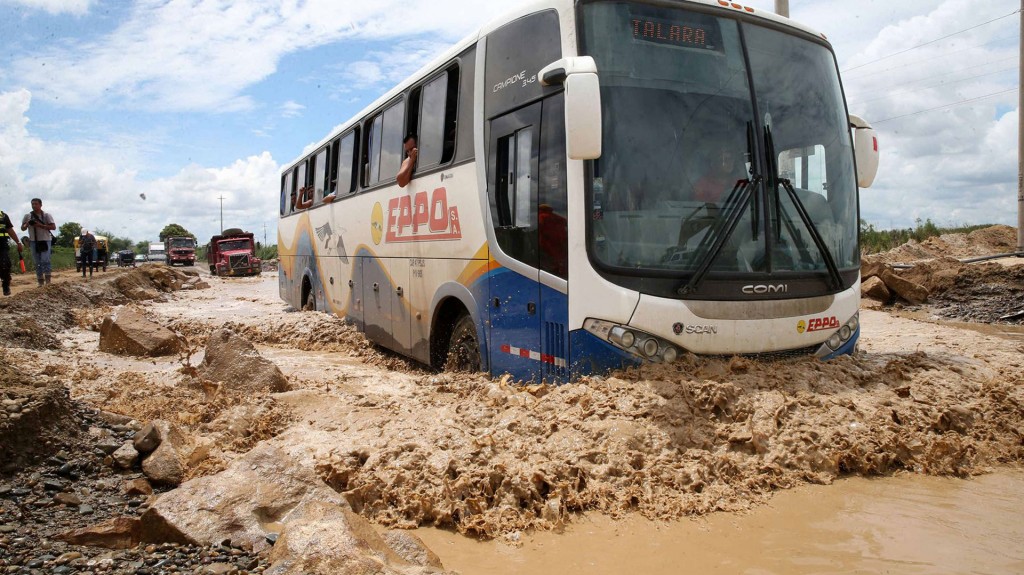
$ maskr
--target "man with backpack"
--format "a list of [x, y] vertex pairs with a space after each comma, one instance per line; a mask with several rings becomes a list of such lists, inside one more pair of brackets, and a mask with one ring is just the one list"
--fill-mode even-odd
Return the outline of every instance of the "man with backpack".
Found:
[[94, 235], [87, 230], [83, 230], [79, 240], [82, 275], [85, 279], [87, 268], [89, 277], [93, 274], [96, 250], [97, 250], [97, 241]]

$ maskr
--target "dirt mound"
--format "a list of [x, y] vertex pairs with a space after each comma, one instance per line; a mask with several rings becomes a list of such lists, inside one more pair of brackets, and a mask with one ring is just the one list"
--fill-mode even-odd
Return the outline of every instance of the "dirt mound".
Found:
[[[634, 510], [652, 519], [668, 519], [720, 510], [743, 510], [767, 498], [773, 490], [806, 482], [827, 483], [845, 474], [884, 474], [899, 470], [962, 476], [981, 472], [987, 464], [1024, 459], [1020, 430], [1024, 390], [1002, 378], [997, 381], [982, 366], [918, 355], [846, 358], [824, 363], [808, 359], [780, 365], [743, 360], [686, 359], [673, 366], [590, 379], [576, 385], [515, 387], [480, 379], [443, 375], [423, 377], [416, 398], [370, 406], [389, 414], [378, 421], [361, 423], [373, 431], [351, 447], [322, 456], [316, 468], [326, 482], [345, 495], [355, 511], [388, 526], [435, 525], [478, 536], [496, 537], [531, 528], [552, 528], [571, 520], [572, 513], [596, 509], [614, 515]], [[938, 370], [947, 375], [941, 382], [930, 376]], [[1024, 375], [1017, 365], [1016, 382]]]
[[900, 263], [909, 264], [945, 256], [959, 259], [963, 259], [1007, 253], [1016, 251], [1017, 235], [1016, 228], [1004, 225], [996, 225], [964, 234], [946, 234], [928, 239], [923, 242], [912, 241], [883, 253], [865, 256], [865, 260], [894, 264]]
[[0, 424], [0, 474], [13, 473], [36, 457], [52, 453], [57, 445], [69, 445], [79, 431], [79, 423], [67, 389], [59, 383], [44, 375], [26, 375], [9, 362], [7, 355], [9, 351], [0, 350]]
[[152, 266], [145, 266], [91, 281], [81, 283], [69, 282], [55, 283], [13, 295], [0, 301], [0, 332], [5, 333], [7, 346], [31, 349], [60, 349], [60, 344], [54, 333], [77, 324], [78, 310], [87, 310], [100, 306], [111, 306], [122, 305], [135, 301], [154, 299], [162, 293], [180, 289], [189, 280], [190, 275], [167, 268]]

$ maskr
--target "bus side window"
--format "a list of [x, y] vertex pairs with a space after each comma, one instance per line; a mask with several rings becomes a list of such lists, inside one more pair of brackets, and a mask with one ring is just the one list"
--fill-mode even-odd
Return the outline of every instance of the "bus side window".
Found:
[[328, 184], [324, 191], [326, 196], [337, 194], [339, 158], [339, 150], [340, 138], [336, 138], [330, 145], [329, 152], [329, 163]]
[[418, 165], [419, 169], [449, 163], [454, 156], [455, 142], [457, 130], [456, 123], [459, 85], [458, 80], [458, 66], [454, 65], [422, 87], [422, 106], [417, 143], [420, 151]]
[[367, 132], [364, 137], [364, 151], [363, 161], [364, 165], [363, 182], [364, 187], [373, 186], [380, 182], [394, 179], [402, 160], [402, 146], [404, 119], [404, 100], [400, 100], [372, 118], [367, 124]]
[[314, 157], [311, 162], [313, 172], [312, 183], [312, 189], [313, 193], [309, 201], [319, 201], [325, 194], [325, 182], [329, 166], [327, 160], [328, 152], [328, 148], [322, 148]]
[[281, 199], [280, 212], [282, 216], [290, 214], [294, 203], [294, 191], [292, 187], [293, 172], [290, 169], [288, 172], [282, 175], [281, 192]]
[[337, 180], [336, 187], [338, 195], [345, 195], [354, 191], [356, 159], [355, 150], [358, 130], [346, 134], [341, 138], [336, 156], [337, 156]]

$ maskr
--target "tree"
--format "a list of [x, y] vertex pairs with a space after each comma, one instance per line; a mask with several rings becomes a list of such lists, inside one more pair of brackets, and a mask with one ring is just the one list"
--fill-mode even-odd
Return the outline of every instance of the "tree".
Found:
[[160, 242], [166, 242], [167, 238], [174, 237], [189, 237], [196, 238], [193, 234], [183, 227], [175, 223], [166, 225], [159, 235]]
[[149, 246], [150, 242], [148, 240], [144, 240], [137, 243], [135, 247], [136, 253], [144, 254], [148, 254]]
[[68, 222], [61, 225], [58, 229], [58, 234], [53, 243], [58, 246], [63, 247], [72, 247], [74, 238], [79, 237], [82, 232], [82, 227], [79, 223], [73, 222]]

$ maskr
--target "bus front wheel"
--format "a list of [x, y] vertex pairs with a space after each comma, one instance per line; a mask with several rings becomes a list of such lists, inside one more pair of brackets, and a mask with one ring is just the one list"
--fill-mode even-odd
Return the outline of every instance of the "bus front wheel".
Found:
[[445, 365], [445, 371], [470, 372], [476, 372], [480, 370], [481, 359], [476, 327], [475, 323], [468, 314], [463, 314], [455, 324], [449, 342], [447, 359]]

